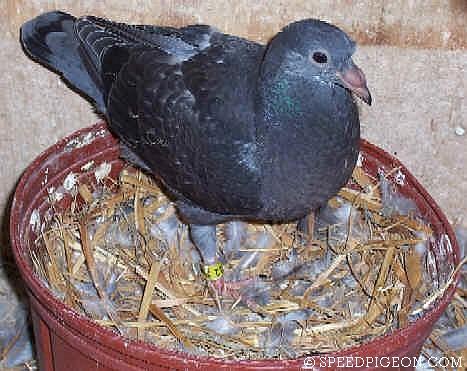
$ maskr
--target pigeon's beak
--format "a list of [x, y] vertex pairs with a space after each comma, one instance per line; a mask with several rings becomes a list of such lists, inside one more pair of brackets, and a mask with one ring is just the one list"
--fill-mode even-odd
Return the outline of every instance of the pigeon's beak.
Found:
[[366, 80], [362, 70], [351, 61], [348, 67], [347, 67], [342, 71], [337, 72], [337, 75], [341, 81], [344, 87], [350, 90], [359, 97], [370, 106], [372, 102], [372, 98], [367, 86]]

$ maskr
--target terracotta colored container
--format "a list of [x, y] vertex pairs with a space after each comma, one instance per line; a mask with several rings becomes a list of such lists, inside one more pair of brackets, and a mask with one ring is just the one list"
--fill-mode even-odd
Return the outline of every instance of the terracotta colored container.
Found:
[[[31, 230], [31, 214], [35, 209], [42, 215], [47, 208], [47, 189], [61, 184], [70, 171], [82, 173], [81, 167], [92, 160], [97, 164], [104, 161], [112, 163], [112, 174], [117, 175], [123, 163], [118, 159], [119, 153], [118, 143], [106, 129], [105, 124], [101, 123], [92, 127], [83, 129], [62, 140], [40, 155], [27, 169], [19, 182], [12, 205], [10, 232], [15, 258], [29, 293], [40, 367], [42, 371], [59, 370], [188, 370], [192, 369], [217, 370], [278, 370], [301, 369], [305, 360], [224, 361], [219, 359], [192, 356], [182, 353], [170, 351], [140, 342], [127, 340], [80, 315], [55, 298], [33, 273], [29, 252], [33, 247], [34, 234]], [[430, 221], [437, 237], [445, 233], [450, 239], [452, 248], [447, 251], [435, 251], [437, 267], [448, 265], [453, 268], [459, 261], [459, 249], [453, 231], [439, 207], [412, 175], [393, 157], [368, 142], [362, 141], [363, 167], [374, 175], [379, 168], [391, 169], [399, 165], [405, 175], [404, 185], [400, 187], [400, 192], [413, 199], [426, 219]], [[448, 304], [456, 286], [452, 285], [430, 311], [407, 327], [357, 347], [326, 355], [336, 360], [334, 366], [326, 369], [336, 369], [338, 357], [360, 357], [365, 360], [369, 357], [417, 357], [434, 324]], [[324, 360], [316, 357], [308, 360], [318, 368]], [[365, 369], [375, 369], [371, 365]]]

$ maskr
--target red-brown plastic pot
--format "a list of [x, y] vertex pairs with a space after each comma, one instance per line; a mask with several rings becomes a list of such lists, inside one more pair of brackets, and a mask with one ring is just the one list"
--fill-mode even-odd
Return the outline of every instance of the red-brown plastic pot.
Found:
[[[117, 175], [123, 163], [119, 158], [119, 146], [115, 138], [108, 132], [104, 123], [82, 129], [57, 143], [36, 158], [23, 175], [16, 190], [12, 206], [10, 225], [11, 240], [16, 261], [29, 292], [40, 369], [44, 371], [57, 370], [188, 370], [192, 369], [217, 370], [278, 370], [301, 369], [305, 359], [283, 360], [237, 361], [194, 356], [159, 348], [153, 345], [125, 339], [108, 329], [102, 327], [76, 312], [54, 297], [35, 275], [31, 266], [30, 249], [34, 249], [34, 234], [31, 227], [31, 213], [37, 209], [42, 216], [47, 209], [47, 188], [60, 186], [70, 172], [83, 173], [81, 167], [91, 161], [98, 164], [104, 161], [112, 163], [112, 175]], [[431, 224], [437, 237], [445, 234], [450, 238], [452, 248], [447, 251], [439, 251], [438, 245], [433, 245], [438, 267], [449, 265], [449, 272], [459, 261], [459, 249], [453, 231], [443, 213], [426, 191], [398, 160], [366, 141], [362, 141], [363, 167], [371, 174], [376, 174], [379, 168], [390, 170], [399, 165], [405, 175], [404, 185], [400, 186], [400, 192], [414, 200], [424, 216]], [[420, 318], [404, 328], [356, 347], [325, 355], [329, 357], [349, 357], [365, 360], [369, 357], [417, 357], [425, 340], [429, 335], [434, 324], [445, 309], [454, 293], [456, 280], [435, 305]], [[323, 358], [313, 358], [315, 369], [338, 369], [336, 362], [333, 367], [319, 367], [323, 362]], [[359, 369], [375, 369], [365, 365]], [[84, 172], [83, 176], [91, 175]]]

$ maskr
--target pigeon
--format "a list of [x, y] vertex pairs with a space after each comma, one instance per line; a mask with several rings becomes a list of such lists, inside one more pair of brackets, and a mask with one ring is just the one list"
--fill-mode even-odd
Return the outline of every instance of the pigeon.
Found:
[[22, 25], [20, 40], [26, 54], [60, 75], [68, 85], [88, 99], [106, 120], [110, 129], [120, 140], [122, 157], [154, 175], [175, 204], [181, 219], [189, 225], [191, 238], [201, 255], [205, 276], [212, 282], [223, 278], [222, 254], [217, 250], [216, 227], [220, 223], [251, 222], [281, 223], [302, 220], [323, 205], [346, 184], [357, 161], [360, 135], [359, 114], [355, 96], [371, 105], [371, 96], [362, 70], [351, 60], [357, 44], [343, 31], [330, 23], [315, 19], [305, 19], [288, 24], [265, 45], [222, 32], [208, 25], [191, 25], [179, 28], [147, 25], [130, 25], [92, 16], [77, 18], [60, 10], [40, 15]]

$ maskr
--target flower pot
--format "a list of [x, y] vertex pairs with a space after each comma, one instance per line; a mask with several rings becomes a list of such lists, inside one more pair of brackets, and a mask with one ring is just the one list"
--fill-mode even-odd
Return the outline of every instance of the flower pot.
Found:
[[[278, 370], [299, 369], [304, 366], [304, 359], [284, 360], [226, 360], [204, 357], [196, 357], [188, 354], [163, 349], [153, 345], [126, 339], [108, 329], [102, 327], [68, 307], [60, 301], [42, 284], [33, 271], [30, 254], [35, 249], [33, 228], [37, 220], [31, 220], [39, 215], [41, 221], [48, 207], [48, 188], [60, 186], [70, 171], [84, 177], [93, 176], [93, 172], [87, 173], [84, 166], [91, 161], [98, 164], [104, 161], [112, 164], [112, 175], [116, 176], [124, 163], [119, 158], [119, 148], [117, 140], [108, 132], [103, 122], [92, 127], [82, 129], [65, 138], [37, 157], [24, 173], [17, 187], [12, 206], [10, 225], [11, 240], [16, 261], [29, 293], [38, 356], [41, 370], [188, 370], [195, 369], [218, 370]], [[334, 369], [346, 367], [348, 356], [360, 367], [356, 369], [374, 369], [375, 356], [384, 362], [410, 356], [410, 366], [414, 366], [413, 357], [417, 357], [425, 340], [429, 335], [434, 324], [447, 306], [455, 288], [456, 280], [440, 299], [417, 320], [405, 327], [356, 347], [307, 359], [307, 365], [314, 365], [315, 369]], [[415, 201], [422, 215], [431, 225], [437, 238], [446, 234], [451, 242], [451, 248], [443, 249], [438, 243], [432, 246], [439, 272], [450, 272], [459, 261], [459, 249], [452, 229], [443, 213], [426, 191], [400, 162], [382, 150], [363, 140], [361, 147], [364, 170], [375, 175], [379, 168], [391, 169], [400, 166], [405, 178], [399, 192]], [[388, 369], [398, 369], [397, 363]], [[401, 367], [409, 363], [407, 357]], [[67, 202], [66, 198], [60, 202]]]

